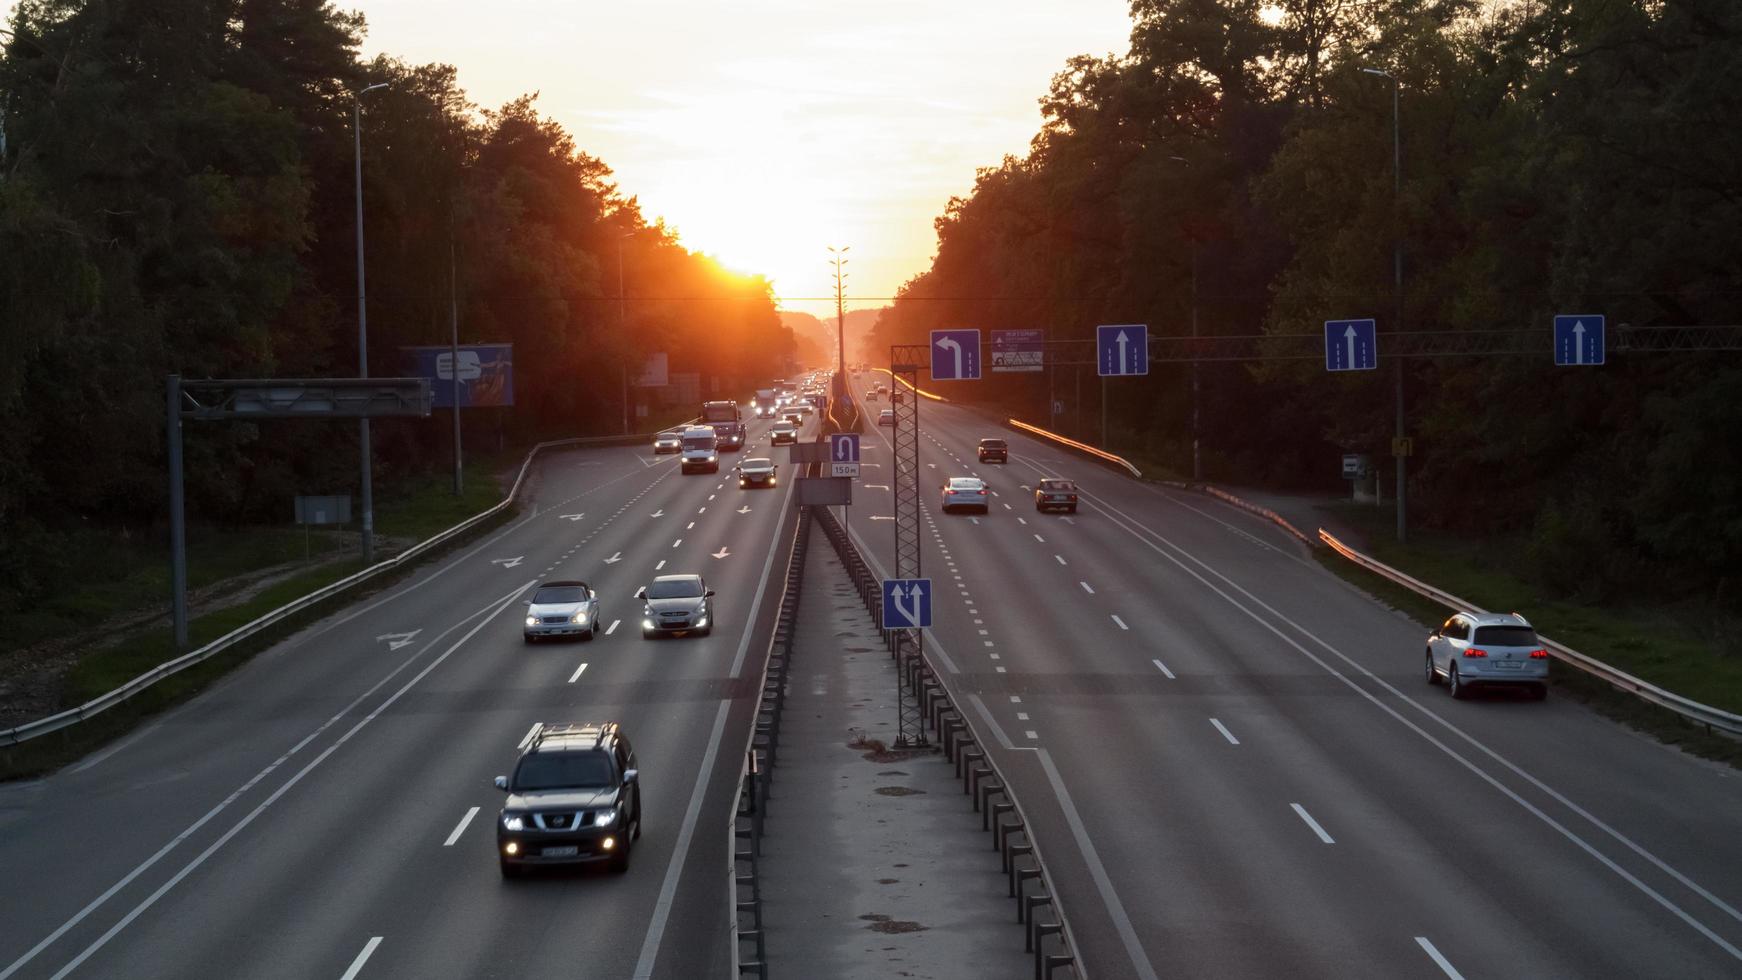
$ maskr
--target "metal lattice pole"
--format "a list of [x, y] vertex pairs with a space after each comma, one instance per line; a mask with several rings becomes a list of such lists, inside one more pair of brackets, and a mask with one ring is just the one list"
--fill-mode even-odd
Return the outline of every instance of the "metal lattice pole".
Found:
[[[922, 577], [919, 466], [919, 398], [916, 382], [921, 360], [930, 356], [926, 346], [893, 346], [891, 350], [892, 398], [899, 393], [901, 399], [892, 406], [894, 416], [892, 492], [894, 504], [895, 577], [909, 579]], [[898, 702], [898, 746], [913, 747], [927, 745], [917, 693], [923, 659], [923, 631], [916, 629], [897, 632]], [[906, 381], [908, 391], [901, 390]]]

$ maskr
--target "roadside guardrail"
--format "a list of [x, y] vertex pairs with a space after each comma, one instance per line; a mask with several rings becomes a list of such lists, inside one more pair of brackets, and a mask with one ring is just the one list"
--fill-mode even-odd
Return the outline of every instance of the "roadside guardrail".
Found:
[[1124, 458], [1079, 441], [1064, 436], [1014, 418], [1008, 418], [1005, 423], [1021, 431], [1029, 433], [1081, 452], [1124, 469], [1133, 477], [1141, 478], [1142, 474], [1137, 467]]
[[898, 383], [928, 400], [938, 402], [949, 402], [950, 400], [943, 396], [917, 387], [903, 378], [897, 377], [888, 369], [879, 367], [872, 370], [891, 376], [892, 381]]
[[535, 457], [542, 451], [561, 448], [609, 444], [638, 438], [651, 440], [653, 433], [637, 437], [613, 436], [572, 438], [541, 442], [529, 449], [510, 490], [501, 502], [387, 559], [283, 605], [197, 649], [162, 663], [109, 692], [76, 707], [0, 732], [0, 746], [11, 746], [79, 724], [124, 702], [166, 678], [205, 661], [244, 640], [386, 572], [397, 569], [462, 536], [513, 506]]
[[[890, 631], [881, 631], [885, 644], [911, 691], [916, 691], [924, 722], [936, 735], [982, 822], [982, 829], [992, 835], [992, 849], [998, 853], [1019, 924], [1024, 927], [1025, 951], [1033, 953], [1036, 980], [1049, 980], [1057, 969], [1068, 966], [1079, 980], [1087, 975], [1075, 951], [1073, 935], [1027, 818], [1011, 786], [975, 730], [967, 712], [956, 707], [955, 697], [924, 657]], [[882, 599], [880, 582], [841, 525], [826, 507], [813, 507], [810, 515], [830, 540], [874, 621], [881, 628]], [[1051, 908], [1052, 921], [1040, 921], [1041, 908]]]
[[[1564, 645], [1538, 635], [1553, 657], [1606, 682], [1615, 688], [1670, 711], [1711, 731], [1718, 731], [1734, 736], [1742, 736], [1742, 716], [1694, 701], [1668, 691]], [[1488, 611], [1352, 549], [1325, 530], [1319, 529], [1318, 536], [1322, 542], [1343, 557], [1384, 578], [1452, 609], [1478, 613]]]

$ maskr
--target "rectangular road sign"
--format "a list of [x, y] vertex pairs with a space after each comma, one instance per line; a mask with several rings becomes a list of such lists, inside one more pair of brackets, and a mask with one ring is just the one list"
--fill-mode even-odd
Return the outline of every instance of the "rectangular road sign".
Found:
[[1097, 325], [1097, 366], [1099, 376], [1123, 376], [1144, 375], [1148, 374], [1147, 334], [1148, 330], [1147, 324], [1127, 324], [1123, 325]]
[[795, 482], [796, 502], [801, 506], [843, 506], [852, 504], [852, 479], [840, 477], [798, 477]]
[[930, 332], [931, 348], [931, 376], [934, 381], [951, 380], [977, 380], [981, 378], [980, 330], [976, 329], [940, 330]]
[[1555, 315], [1553, 322], [1555, 363], [1559, 366], [1601, 365], [1605, 363], [1606, 345], [1606, 316], [1598, 314], [1586, 315]]
[[1326, 370], [1332, 372], [1359, 370], [1373, 370], [1377, 368], [1376, 320], [1372, 319], [1325, 320], [1325, 358]]
[[834, 433], [829, 436], [830, 448], [830, 461], [838, 463], [858, 463], [860, 459], [860, 433]]
[[830, 476], [835, 477], [856, 478], [860, 476], [860, 463], [832, 462]]
[[993, 330], [990, 358], [990, 370], [994, 373], [1017, 372], [1041, 372], [1045, 365], [1045, 331], [1040, 329], [1022, 329], [1018, 330]]
[[429, 378], [434, 408], [453, 408], [456, 373], [461, 408], [513, 406], [513, 344], [472, 344], [458, 347], [457, 370], [454, 352], [447, 346], [404, 347], [400, 350], [409, 357], [412, 376]]
[[931, 579], [885, 579], [882, 583], [883, 604], [882, 627], [886, 629], [930, 628], [932, 624]]

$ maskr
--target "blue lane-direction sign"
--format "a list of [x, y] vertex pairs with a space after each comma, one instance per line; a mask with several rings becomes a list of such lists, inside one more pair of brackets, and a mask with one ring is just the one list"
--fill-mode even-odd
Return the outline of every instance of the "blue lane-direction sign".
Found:
[[1097, 357], [1098, 375], [1105, 376], [1147, 375], [1148, 371], [1148, 359], [1147, 346], [1148, 328], [1146, 324], [1127, 324], [1123, 325], [1097, 325]]
[[1603, 314], [1584, 315], [1556, 315], [1553, 319], [1554, 347], [1555, 363], [1560, 366], [1601, 365], [1605, 363], [1606, 343], [1606, 319]]
[[1328, 372], [1377, 369], [1376, 321], [1372, 319], [1325, 320], [1325, 364]]
[[977, 380], [981, 378], [981, 362], [980, 331], [976, 329], [931, 331], [931, 376], [933, 380]]
[[931, 579], [885, 579], [882, 583], [883, 605], [882, 625], [884, 629], [929, 628], [932, 624]]
[[835, 463], [860, 463], [860, 435], [856, 433], [836, 433], [830, 435], [830, 462]]

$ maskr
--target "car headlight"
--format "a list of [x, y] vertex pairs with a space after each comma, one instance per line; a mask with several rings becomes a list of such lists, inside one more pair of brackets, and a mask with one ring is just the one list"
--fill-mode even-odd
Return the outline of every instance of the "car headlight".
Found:
[[509, 814], [503, 816], [502, 821], [504, 829], [511, 831], [521, 831], [525, 829], [524, 819], [523, 815], [517, 814]]
[[525, 623], [528, 627], [538, 625], [538, 617], [530, 615], [526, 617]]
[[643, 623], [644, 628], [649, 629], [653, 629], [655, 626], [654, 621], [650, 618], [646, 618]]
[[699, 628], [707, 626], [708, 622], [708, 618], [705, 614], [698, 617], [694, 625]]
[[615, 810], [604, 810], [595, 814], [593, 824], [597, 827], [605, 827], [615, 822], [617, 814]]

